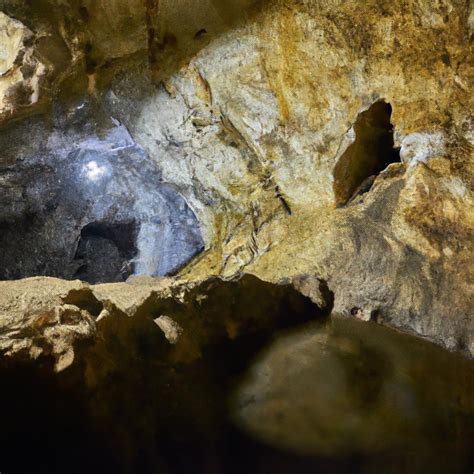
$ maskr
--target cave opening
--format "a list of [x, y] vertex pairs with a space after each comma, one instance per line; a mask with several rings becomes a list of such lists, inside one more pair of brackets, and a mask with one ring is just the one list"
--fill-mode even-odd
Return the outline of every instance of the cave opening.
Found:
[[[136, 144], [126, 128], [110, 118], [97, 104], [91, 104], [85, 99], [80, 103], [56, 104], [58, 110], [51, 127], [47, 117], [41, 116], [0, 131], [0, 142], [7, 150], [14, 166], [0, 158], [0, 280], [11, 280], [39, 276], [55, 277], [68, 280], [80, 279], [93, 284], [119, 282], [128, 278], [131, 274], [163, 276], [176, 272], [203, 250], [204, 246], [199, 220], [176, 185], [164, 181], [159, 163], [150, 157], [140, 145]], [[20, 134], [37, 133], [37, 144], [32, 148], [16, 138]]]
[[136, 222], [119, 223], [115, 224], [104, 222], [95, 222], [87, 225], [81, 230], [81, 234], [74, 259], [80, 266], [73, 277], [93, 284], [103, 282], [116, 282], [124, 280], [133, 273], [133, 260], [138, 251], [136, 246], [138, 227]]
[[355, 140], [347, 149], [338, 161], [334, 169], [334, 192], [337, 206], [342, 206], [350, 202], [358, 195], [368, 192], [373, 184], [375, 177], [392, 163], [400, 162], [399, 148], [394, 148], [394, 128], [391, 122], [392, 108], [391, 104], [381, 100], [371, 105], [367, 110], [359, 114], [353, 127], [355, 134]]

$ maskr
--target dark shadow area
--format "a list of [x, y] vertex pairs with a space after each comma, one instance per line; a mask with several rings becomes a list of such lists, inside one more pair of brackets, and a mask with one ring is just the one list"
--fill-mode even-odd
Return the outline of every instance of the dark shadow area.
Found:
[[[93, 347], [84, 347], [79, 358], [83, 362], [57, 376], [51, 375], [52, 367], [46, 363], [44, 367], [3, 364], [0, 368], [0, 377], [6, 389], [0, 392], [0, 404], [9, 407], [9, 415], [2, 425], [1, 454], [2, 470], [12, 473], [112, 472], [117, 473], [232, 473], [263, 455], [262, 468], [277, 451], [260, 445], [234, 427], [229, 418], [227, 398], [238, 379], [257, 352], [274, 338], [277, 331], [319, 319], [324, 324], [324, 312], [290, 286], [277, 286], [247, 275], [239, 281], [225, 282], [218, 280], [205, 283], [188, 294], [182, 303], [172, 299], [161, 302], [150, 299], [133, 319], [118, 311], [101, 325], [101, 334]], [[175, 346], [169, 343], [152, 319], [164, 314], [174, 319], [184, 330]], [[100, 305], [88, 292], [76, 291], [68, 294], [63, 301], [99, 313]], [[295, 456], [279, 453], [289, 467]]]
[[55, 277], [60, 277], [57, 262], [57, 254], [51, 251], [48, 259], [43, 258], [44, 251], [49, 248], [51, 240], [43, 239], [39, 236], [38, 228], [43, 227], [45, 220], [35, 212], [26, 212], [25, 214], [0, 222], [0, 280], [15, 280], [31, 276], [41, 275]]
[[124, 280], [133, 273], [133, 267], [130, 262], [137, 254], [136, 242], [138, 231], [138, 227], [135, 222], [116, 224], [112, 224], [101, 222], [96, 222], [85, 226], [82, 230], [74, 260], [79, 261], [81, 265], [74, 275], [74, 277], [93, 284], [104, 282], [118, 282]]
[[95, 427], [87, 405], [87, 398], [79, 386], [69, 387], [52, 374], [52, 363], [44, 361], [33, 364], [13, 364], [5, 359], [0, 359], [0, 402], [3, 409], [0, 431], [0, 463], [2, 472], [21, 474], [76, 473], [120, 472], [120, 466], [112, 454], [111, 448], [108, 444], [106, 433]]
[[345, 204], [358, 194], [362, 194], [369, 191], [376, 176], [391, 163], [400, 162], [399, 150], [394, 148], [393, 127], [390, 121], [392, 110], [391, 105], [383, 101], [378, 101], [367, 110], [361, 113], [357, 118], [354, 128], [356, 136], [355, 140], [341, 157], [334, 168], [334, 189], [337, 206]]
[[[37, 361], [33, 366], [0, 362], [0, 406], [5, 407], [0, 434], [0, 461], [2, 472], [28, 474], [81, 473], [156, 474], [239, 474], [246, 472], [258, 474], [357, 473], [382, 473], [419, 472], [428, 454], [414, 444], [413, 453], [404, 451], [410, 435], [402, 431], [404, 441], [389, 451], [335, 452], [331, 455], [303, 454], [264, 442], [237, 427], [231, 399], [248, 371], [267, 350], [294, 333], [305, 338], [321, 333], [328, 344], [323, 351], [314, 343], [301, 350], [294, 343], [284, 344], [288, 352], [282, 365], [272, 366], [272, 370], [287, 369], [291, 375], [287, 383], [290, 394], [301, 389], [286, 406], [304, 404], [308, 419], [326, 407], [310, 403], [319, 388], [331, 383], [331, 377], [318, 379], [318, 370], [332, 371], [332, 363], [345, 369], [337, 372], [350, 383], [328, 394], [332, 410], [338, 410], [339, 390], [349, 390], [351, 400], [355, 400], [354, 410], [366, 410], [368, 425], [372, 423], [370, 410], [386, 395], [385, 390], [398, 367], [387, 359], [393, 350], [413, 368], [415, 381], [430, 359], [435, 360], [440, 379], [433, 386], [434, 399], [443, 399], [446, 386], [454, 398], [464, 393], [459, 387], [463, 382], [469, 391], [471, 372], [455, 357], [416, 339], [408, 347], [401, 336], [375, 325], [345, 326], [334, 335], [325, 313], [290, 286], [278, 286], [247, 276], [238, 281], [224, 282], [218, 280], [207, 282], [186, 295], [183, 301], [150, 299], [133, 318], [117, 311], [99, 326], [100, 332], [94, 346], [82, 348], [72, 369], [54, 377], [49, 361]], [[402, 375], [403, 386], [392, 386], [395, 405], [408, 403], [406, 415], [413, 426], [422, 426], [427, 432], [424, 448], [438, 442], [437, 435], [445, 430], [452, 411], [456, 416], [456, 426], [446, 431], [453, 442], [445, 462], [439, 472], [460, 473], [466, 464], [466, 448], [473, 431], [465, 430], [471, 414], [461, 423], [458, 416], [467, 405], [461, 400], [455, 408], [448, 406], [435, 418], [421, 397], [416, 419], [410, 412], [416, 391]], [[170, 344], [152, 319], [164, 315], [172, 318], [183, 329], [176, 344]], [[70, 304], [88, 305], [97, 313], [100, 309], [88, 295], [77, 292], [66, 297]], [[327, 356], [329, 361], [313, 372], [311, 360]], [[341, 420], [351, 420], [352, 411], [337, 412]], [[292, 366], [294, 357], [302, 357], [301, 365]], [[285, 420], [284, 405], [276, 420]], [[397, 439], [398, 433], [389, 432], [386, 436]], [[298, 432], [299, 427], [291, 424], [289, 430]]]
[[99, 316], [103, 308], [103, 304], [96, 298], [93, 292], [90, 288], [84, 288], [79, 290], [72, 290], [62, 299], [64, 303], [76, 306], [82, 310], [88, 311], [92, 316], [97, 317]]

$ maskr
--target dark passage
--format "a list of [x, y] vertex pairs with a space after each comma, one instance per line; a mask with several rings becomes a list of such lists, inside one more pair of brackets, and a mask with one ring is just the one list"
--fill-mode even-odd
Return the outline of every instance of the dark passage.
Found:
[[344, 205], [356, 194], [361, 194], [369, 190], [375, 177], [391, 163], [400, 162], [399, 150], [394, 148], [393, 127], [390, 120], [392, 111], [391, 105], [383, 101], [378, 101], [359, 115], [354, 126], [356, 137], [354, 143], [350, 145], [337, 163], [334, 170], [334, 189], [337, 205]]
[[137, 254], [136, 244], [138, 228], [135, 222], [119, 224], [92, 223], [83, 228], [75, 257], [81, 265], [73, 277], [95, 284], [101, 282], [116, 282], [124, 280], [133, 273], [133, 265], [131, 261]]

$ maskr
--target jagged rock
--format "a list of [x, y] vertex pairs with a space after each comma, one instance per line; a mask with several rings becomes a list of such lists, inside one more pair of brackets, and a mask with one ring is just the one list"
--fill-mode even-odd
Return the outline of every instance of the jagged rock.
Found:
[[88, 311], [76, 305], [64, 303], [70, 293], [76, 292], [80, 293], [86, 291], [87, 286], [79, 281], [70, 282], [54, 279], [33, 278], [14, 282], [0, 282], [0, 354], [11, 357], [29, 359], [50, 356], [55, 359], [55, 369], [59, 372], [70, 366], [74, 362], [75, 347], [79, 341], [92, 341], [96, 333], [96, 326], [93, 315]]
[[191, 286], [170, 279], [136, 278], [127, 283], [115, 284], [89, 285], [80, 281], [67, 281], [54, 278], [35, 277], [16, 281], [0, 281], [0, 354], [13, 359], [27, 360], [50, 356], [55, 360], [55, 368], [58, 372], [67, 368], [73, 363], [77, 348], [85, 346], [80, 342], [86, 342], [92, 347], [96, 338], [103, 340], [104, 325], [118, 326], [122, 317], [140, 320], [141, 315], [151, 319], [150, 308], [157, 305], [159, 301], [174, 298], [179, 299], [183, 292], [189, 292]]
[[163, 332], [167, 340], [172, 344], [176, 344], [183, 331], [180, 325], [171, 318], [165, 315], [163, 315], [158, 318], [154, 320], [157, 325]]
[[39, 99], [42, 82], [47, 71], [46, 66], [38, 60], [34, 46], [34, 34], [23, 24], [0, 11], [0, 43], [2, 47], [0, 55], [0, 120], [8, 118], [18, 111], [35, 105]]
[[[175, 346], [168, 358], [189, 361], [199, 359], [203, 349], [220, 341], [269, 330], [273, 325], [282, 326], [296, 324], [328, 313], [328, 308], [319, 308], [288, 285], [275, 285], [261, 281], [250, 275], [236, 281], [226, 282], [216, 279], [191, 284], [171, 279], [135, 278], [126, 283], [91, 285], [81, 282], [38, 277], [10, 282], [0, 282], [0, 354], [13, 358], [33, 359], [52, 355], [57, 371], [62, 371], [73, 363], [77, 346], [82, 341], [88, 341], [90, 348], [82, 351], [82, 356], [90, 365], [88, 377], [96, 377], [117, 365], [117, 348], [121, 346], [127, 358], [127, 345], [136, 343], [135, 339], [148, 332], [159, 346], [157, 331]], [[115, 343], [110, 347], [108, 341], [113, 339]], [[110, 367], [104, 360], [113, 361]]]
[[[334, 311], [387, 323], [473, 355], [473, 320], [470, 306], [472, 258], [472, 101], [469, 86], [473, 5], [451, 1], [440, 3], [418, 0], [408, 7], [401, 1], [371, 3], [328, 1], [303, 2], [294, 0], [215, 2], [150, 2], [59, 2], [47, 0], [33, 7], [14, 0], [1, 2], [3, 24], [15, 30], [7, 49], [5, 69], [30, 35], [18, 21], [22, 21], [38, 41], [27, 47], [26, 60], [48, 65], [50, 92], [41, 90], [42, 100], [50, 99], [51, 111], [1, 128], [4, 151], [0, 159], [0, 221], [11, 222], [23, 215], [22, 227], [14, 223], [13, 229], [27, 236], [31, 213], [58, 202], [45, 195], [56, 187], [52, 183], [74, 161], [93, 177], [101, 176], [103, 168], [84, 151], [69, 155], [91, 139], [104, 161], [117, 160], [136, 174], [143, 165], [152, 179], [147, 185], [130, 176], [119, 187], [134, 203], [143, 194], [164, 199], [165, 217], [184, 232], [170, 235], [165, 266], [155, 262], [141, 273], [174, 271], [204, 246], [209, 250], [179, 276], [188, 281], [202, 281], [215, 274], [230, 279], [247, 272], [274, 283], [304, 277], [315, 285], [304, 284], [304, 292], [319, 301], [319, 282], [324, 281], [334, 296]], [[118, 280], [128, 276], [131, 258], [104, 241], [104, 229], [84, 228], [91, 220], [84, 218], [80, 225], [64, 221], [62, 228], [44, 234], [53, 242], [63, 239], [70, 253], [67, 260], [74, 260], [75, 246], [83, 228], [82, 260], [92, 262], [95, 248], [115, 262], [106, 271]], [[114, 224], [128, 224], [136, 209], [119, 199], [119, 211], [109, 201], [110, 187], [95, 194], [73, 187], [84, 199], [95, 202]], [[3, 277], [22, 276], [10, 269], [25, 258], [32, 258], [31, 273], [44, 272], [36, 263], [52, 250], [47, 245], [35, 255], [29, 252], [36, 229], [18, 253], [8, 251]], [[10, 228], [3, 230], [2, 250], [16, 243]], [[48, 177], [43, 190], [30, 185], [42, 169]], [[66, 268], [63, 254], [52, 257], [69, 277], [80, 269]], [[155, 223], [147, 222], [142, 235], [144, 242], [156, 234]], [[147, 248], [154, 257], [163, 241], [153, 241]], [[115, 147], [129, 147], [130, 155]], [[172, 186], [165, 193], [162, 180]], [[28, 112], [45, 112], [35, 106]], [[63, 232], [75, 225], [74, 233]], [[31, 167], [31, 156], [39, 157]], [[102, 276], [94, 272], [92, 282]]]

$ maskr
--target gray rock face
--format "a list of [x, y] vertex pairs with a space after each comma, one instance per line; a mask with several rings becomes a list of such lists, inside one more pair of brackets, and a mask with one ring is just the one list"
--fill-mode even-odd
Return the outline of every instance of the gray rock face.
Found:
[[101, 111], [91, 104], [81, 103], [69, 109], [58, 111], [56, 121], [50, 129], [40, 117], [20, 126], [22, 136], [32, 136], [34, 148], [15, 139], [16, 129], [3, 131], [0, 138], [5, 155], [0, 162], [0, 228], [0, 279], [15, 279], [30, 276], [46, 275], [69, 279], [78, 277], [91, 282], [118, 281], [132, 273], [150, 275], [165, 275], [175, 271], [203, 249], [203, 242], [196, 217], [176, 188], [162, 181], [160, 169], [132, 139], [125, 128], [115, 121], [101, 115]]

